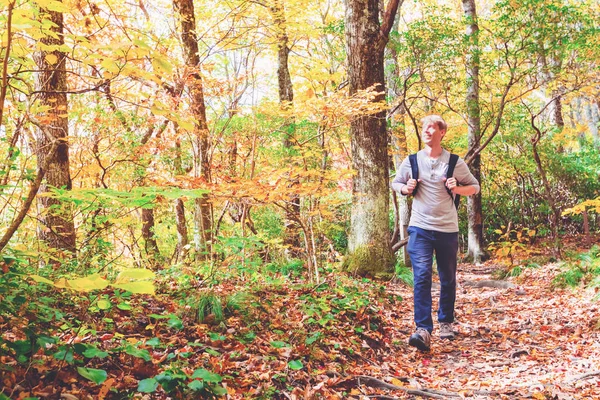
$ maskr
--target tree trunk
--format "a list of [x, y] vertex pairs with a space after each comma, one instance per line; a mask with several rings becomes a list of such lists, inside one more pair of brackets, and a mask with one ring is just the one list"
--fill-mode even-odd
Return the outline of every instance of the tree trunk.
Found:
[[[181, 34], [185, 56], [185, 62], [188, 69], [188, 86], [190, 94], [190, 107], [194, 120], [194, 135], [196, 142], [196, 151], [195, 174], [207, 183], [211, 182], [211, 175], [209, 155], [209, 135], [204, 98], [202, 78], [200, 74], [200, 60], [198, 52], [198, 44], [195, 32], [196, 26], [193, 0], [174, 0], [174, 6], [180, 20], [181, 28]], [[195, 200], [194, 219], [195, 232], [194, 236], [195, 240], [196, 256], [201, 259], [209, 257], [211, 253], [212, 231], [212, 207], [207, 195]]]
[[[274, 0], [269, 9], [274, 20], [277, 38], [278, 54], [278, 66], [277, 70], [279, 99], [282, 109], [287, 110], [292, 106], [293, 100], [293, 88], [289, 68], [288, 59], [290, 50], [288, 44], [287, 26], [284, 6], [281, 0]], [[295, 221], [300, 218], [300, 199], [298, 195], [292, 193], [289, 200], [290, 204], [286, 209], [286, 214], [284, 244], [288, 250], [291, 257], [297, 257], [301, 254], [300, 250], [301, 246], [301, 239], [299, 233], [299, 227]], [[292, 152], [294, 132], [294, 121], [290, 118], [286, 123], [283, 129], [285, 133], [283, 144], [287, 150]], [[289, 184], [293, 187], [298, 184], [297, 180]]]
[[[404, 106], [402, 104], [392, 117], [392, 147], [394, 150], [394, 165], [396, 172], [399, 168], [404, 158], [408, 156], [408, 151], [406, 138], [405, 115], [406, 115]], [[398, 195], [397, 197], [398, 209], [398, 225], [397, 229], [399, 230], [398, 238], [401, 242], [408, 239], [408, 229], [411, 213], [411, 205], [409, 201], [409, 196]], [[406, 267], [411, 268], [412, 266], [406, 247], [402, 245], [401, 249], [403, 262]], [[392, 246], [395, 244], [393, 239]]]
[[[406, 138], [406, 127], [405, 123], [406, 111], [403, 102], [397, 108], [389, 117], [391, 127], [389, 136], [392, 152], [392, 156], [390, 162], [390, 168], [397, 171], [399, 168], [404, 158], [408, 156], [408, 150]], [[391, 244], [392, 248], [408, 238], [408, 226], [410, 218], [410, 206], [408, 200], [408, 196], [393, 196], [393, 201], [396, 201], [395, 210], [397, 214], [395, 217], [396, 225], [392, 237]], [[398, 54], [396, 50], [393, 46], [387, 46], [386, 65], [386, 82], [388, 89], [388, 100], [392, 105], [404, 94], [399, 92], [398, 83], [401, 74], [398, 64]], [[406, 267], [411, 268], [410, 258], [406, 250], [406, 246], [402, 246], [400, 249], [402, 262]], [[395, 18], [393, 26], [393, 30], [397, 31], [399, 24], [399, 18]], [[403, 0], [399, 4], [398, 11], [403, 4]]]
[[591, 238], [589, 226], [589, 220], [588, 215], [587, 208], [584, 208], [583, 213], [583, 222], [584, 232], [585, 244], [586, 248], [590, 248], [592, 243]]
[[[178, 239], [174, 257], [175, 261], [182, 260], [184, 259], [187, 252], [186, 247], [189, 242], [187, 224], [185, 213], [185, 206], [182, 197], [175, 200], [175, 207], [176, 227], [178, 235]], [[178, 138], [175, 144], [175, 150], [176, 152], [174, 165], [176, 174], [181, 175], [185, 172], [182, 165], [181, 154], [181, 144]]]
[[[48, 111], [38, 118], [46, 125], [45, 132], [38, 128], [38, 141], [36, 150], [39, 168], [46, 164], [46, 157], [50, 158], [44, 181], [40, 188], [40, 192], [47, 193], [50, 187], [62, 188], [68, 190], [72, 188], [70, 173], [68, 135], [68, 109], [66, 73], [66, 54], [57, 50], [41, 51], [35, 54], [35, 61], [39, 71], [36, 75], [36, 88], [37, 96], [40, 105], [48, 107]], [[65, 250], [72, 253], [76, 252], [76, 236], [72, 213], [68, 207], [62, 206], [61, 202], [51, 196], [42, 196], [37, 200], [42, 210], [40, 219], [43, 225], [39, 232], [39, 236], [53, 249]], [[54, 25], [51, 30], [56, 33], [56, 37], [48, 36], [41, 39], [41, 43], [55, 49], [64, 44], [63, 29], [63, 15], [59, 12], [44, 10]], [[52, 140], [59, 140], [55, 151], [48, 154], [47, 149], [51, 147]]]
[[[478, 37], [479, 31], [477, 20], [475, 0], [463, 0], [462, 3], [467, 26], [466, 33], [469, 40], [469, 46], [466, 59], [467, 79], [467, 94], [466, 99], [468, 130], [468, 153], [472, 152], [480, 147], [481, 133], [481, 126], [479, 96], [479, 71], [480, 53]], [[468, 252], [473, 261], [479, 263], [488, 257], [485, 248], [483, 233], [482, 201], [481, 192], [467, 198], [468, 232]], [[481, 157], [479, 152], [473, 156], [470, 166], [471, 171], [481, 186]]]
[[289, 70], [288, 61], [289, 51], [287, 30], [284, 5], [282, 4], [281, 0], [273, 0], [273, 5], [269, 8], [274, 20], [277, 35], [278, 57], [278, 67], [277, 72], [278, 80], [279, 98], [281, 105], [289, 105], [293, 100], [293, 88], [291, 80], [291, 76]]
[[584, 106], [588, 128], [590, 132], [592, 138], [592, 142], [600, 149], [600, 138], [598, 130], [598, 124], [600, 120], [600, 116], [598, 110], [598, 106], [592, 101], [585, 99], [585, 106]]
[[158, 246], [154, 233], [154, 229], [155, 225], [153, 209], [147, 209], [143, 208], [142, 211], [142, 235], [144, 239], [145, 243], [145, 250], [147, 255], [152, 259], [153, 263], [156, 263], [156, 258], [160, 256], [160, 252]]
[[541, 176], [544, 188], [544, 197], [552, 211], [551, 220], [551, 229], [554, 242], [554, 250], [557, 257], [561, 258], [561, 243], [559, 239], [560, 222], [561, 214], [560, 206], [555, 201], [552, 189], [538, 151], [538, 145], [543, 135], [542, 131], [535, 125], [535, 117], [532, 117], [531, 121], [531, 125], [535, 133], [531, 140], [534, 159], [538, 172]]
[[176, 222], [176, 226], [178, 235], [178, 239], [176, 249], [176, 260], [183, 260], [187, 252], [186, 247], [188, 243], [188, 238], [187, 223], [185, 215], [185, 208], [183, 200], [181, 198], [177, 198], [175, 206]]
[[[353, 180], [353, 184], [348, 256], [345, 265], [350, 272], [374, 277], [379, 272], [392, 272], [394, 263], [393, 256], [390, 248], [389, 221], [389, 182], [386, 120], [385, 111], [374, 114], [357, 116], [351, 123], [350, 129], [352, 158], [352, 166], [356, 173]], [[345, 13], [349, 85], [350, 94], [373, 87], [381, 93], [372, 101], [377, 102], [384, 101], [385, 88], [384, 79], [384, 51], [398, 6], [398, 0], [390, 0], [383, 24], [379, 23], [379, 4], [377, 0], [347, 0]]]

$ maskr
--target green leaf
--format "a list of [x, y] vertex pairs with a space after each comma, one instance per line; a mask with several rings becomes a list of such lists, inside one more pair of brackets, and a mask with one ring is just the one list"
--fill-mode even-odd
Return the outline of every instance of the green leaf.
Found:
[[49, 346], [57, 343], [57, 338], [53, 337], [50, 337], [42, 335], [36, 339], [37, 344], [44, 349], [48, 348]]
[[303, 365], [301, 361], [299, 360], [293, 360], [288, 363], [288, 367], [293, 370], [299, 370], [303, 368]]
[[113, 284], [112, 287], [118, 288], [129, 291], [133, 293], [140, 294], [148, 294], [155, 295], [155, 288], [153, 282], [139, 281], [138, 282], [134, 282], [119, 284]]
[[213, 332], [209, 332], [208, 335], [211, 341], [224, 341], [226, 338], [226, 336]]
[[153, 393], [158, 387], [158, 381], [154, 378], [150, 378], [139, 381], [137, 390], [138, 392], [147, 393]]
[[148, 351], [148, 350], [143, 349], [139, 349], [135, 347], [132, 345], [127, 345], [124, 350], [125, 352], [126, 353], [135, 357], [143, 359], [146, 361], [151, 361], [151, 357]]
[[205, 348], [205, 352], [215, 357], [217, 357], [221, 356], [221, 353], [211, 348], [207, 348], [206, 350]]
[[224, 396], [228, 394], [227, 389], [222, 386], [218, 385], [215, 385], [211, 387], [212, 391], [215, 395], [222, 396]]
[[273, 347], [277, 348], [281, 348], [288, 347], [290, 346], [286, 343], [282, 341], [273, 341], [270, 343]]
[[89, 347], [81, 354], [85, 357], [88, 358], [92, 358], [96, 357], [101, 359], [105, 358], [110, 354], [95, 347]]
[[153, 347], [159, 346], [160, 344], [160, 339], [155, 337], [154, 337], [146, 341], [146, 345]]
[[123, 302], [117, 305], [117, 308], [122, 309], [120, 310], [128, 311], [132, 309], [131, 305], [127, 303]]
[[128, 282], [132, 280], [138, 280], [155, 279], [155, 273], [150, 270], [142, 268], [125, 268], [120, 272], [115, 281], [115, 283], [121, 283]]
[[155, 319], [166, 319], [170, 317], [168, 316], [156, 314], [152, 313], [154, 314], [150, 314], [149, 317]]
[[320, 331], [317, 331], [310, 336], [306, 338], [305, 343], [308, 345], [312, 344], [321, 338], [322, 335]]
[[98, 308], [101, 310], [106, 310], [110, 309], [112, 305], [110, 301], [106, 299], [100, 299], [97, 303]]
[[50, 11], [52, 11], [60, 13], [66, 13], [71, 11], [67, 5], [59, 1], [51, 0], [50, 1], [38, 2], [41, 6]]
[[42, 277], [38, 275], [28, 275], [29, 277], [35, 281], [41, 283], [45, 283], [54, 286], [54, 282], [46, 278]]
[[204, 389], [205, 386], [203, 382], [199, 380], [194, 380], [188, 384], [188, 388], [189, 388], [196, 391]]
[[172, 314], [171, 314], [167, 323], [169, 327], [179, 330], [183, 329], [183, 324], [181, 320], [176, 316]]
[[202, 368], [195, 370], [192, 376], [192, 379], [202, 379], [203, 381], [215, 383], [221, 382], [223, 378], [219, 375]]
[[96, 383], [96, 384], [100, 384], [104, 382], [107, 378], [107, 372], [103, 370], [99, 369], [88, 368], [82, 367], [77, 367], [78, 373], [85, 378]]
[[74, 360], [73, 356], [74, 357], [72, 349], [68, 349], [68, 351], [66, 347], [64, 347], [54, 354], [52, 356], [58, 360], [63, 360], [67, 362], [69, 364], [73, 364]]
[[171, 74], [173, 69], [173, 67], [169, 61], [164, 57], [159, 54], [154, 54], [153, 58], [152, 59], [152, 64], [154, 69], [160, 72], [164, 72], [167, 74]]
[[81, 278], [71, 279], [73, 280], [60, 279], [54, 283], [55, 286], [61, 288], [66, 288], [78, 291], [83, 291], [85, 292], [93, 290], [101, 290], [107, 287], [109, 283], [98, 274], [94, 274], [89, 276]]

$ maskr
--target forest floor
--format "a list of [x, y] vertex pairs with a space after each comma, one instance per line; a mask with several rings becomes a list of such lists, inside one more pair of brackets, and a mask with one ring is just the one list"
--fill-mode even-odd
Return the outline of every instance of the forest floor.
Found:
[[[0, 399], [159, 399], [176, 398], [327, 399], [404, 399], [415, 398], [528, 399], [600, 399], [600, 303], [594, 290], [579, 288], [559, 289], [552, 285], [553, 278], [564, 270], [557, 262], [523, 270], [519, 276], [492, 282], [499, 265], [492, 261], [481, 265], [459, 264], [455, 330], [458, 336], [452, 341], [442, 341], [437, 336], [437, 324], [433, 334], [431, 352], [423, 353], [407, 345], [408, 336], [413, 332], [411, 287], [399, 281], [383, 282], [348, 278], [331, 271], [320, 285], [282, 283], [258, 286], [250, 293], [244, 309], [227, 314], [221, 323], [210, 314], [200, 324], [192, 311], [167, 294], [132, 300], [133, 310], [112, 309], [102, 314], [87, 314], [86, 326], [95, 326], [92, 330], [47, 327], [48, 332], [75, 349], [70, 355], [57, 345], [48, 343], [27, 361], [17, 361], [6, 348], [0, 350]], [[4, 340], [24, 339], [23, 325], [34, 316], [0, 317], [0, 332]], [[242, 289], [221, 284], [214, 292], [224, 297]], [[98, 370], [106, 371], [106, 376], [97, 383], [85, 375]], [[66, 297], [62, 303], [66, 315], [70, 312]], [[72, 309], [73, 316], [81, 316], [81, 310]], [[437, 291], [434, 284], [434, 309]]]

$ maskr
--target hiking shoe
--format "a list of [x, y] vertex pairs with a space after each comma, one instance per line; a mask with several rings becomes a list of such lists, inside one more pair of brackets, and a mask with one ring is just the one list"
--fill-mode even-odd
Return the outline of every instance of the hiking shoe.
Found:
[[422, 328], [417, 328], [416, 332], [411, 335], [408, 342], [409, 345], [415, 347], [419, 350], [425, 352], [429, 351], [430, 347], [431, 335], [426, 329]]
[[440, 333], [440, 338], [443, 339], [452, 340], [455, 338], [455, 334], [452, 329], [452, 324], [447, 322], [440, 322], [440, 327], [439, 325]]

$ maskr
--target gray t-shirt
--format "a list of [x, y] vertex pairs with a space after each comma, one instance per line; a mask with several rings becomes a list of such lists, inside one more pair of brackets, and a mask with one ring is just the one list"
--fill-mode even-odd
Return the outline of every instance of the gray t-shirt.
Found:
[[[414, 198], [409, 226], [413, 226], [428, 230], [451, 233], [458, 232], [458, 216], [452, 199], [446, 190], [444, 180], [448, 167], [450, 153], [446, 150], [435, 160], [428, 157], [424, 150], [420, 150], [417, 155], [420, 182], [417, 186], [417, 193]], [[453, 175], [459, 186], [474, 185], [479, 193], [480, 187], [476, 179], [471, 173], [463, 159], [459, 157]], [[392, 183], [392, 188], [399, 193], [412, 176], [410, 162], [407, 156], [402, 163]]]

